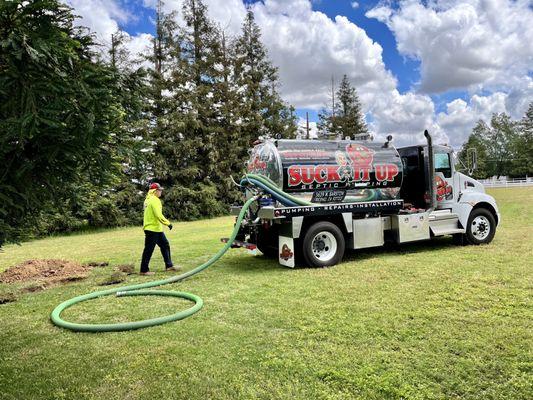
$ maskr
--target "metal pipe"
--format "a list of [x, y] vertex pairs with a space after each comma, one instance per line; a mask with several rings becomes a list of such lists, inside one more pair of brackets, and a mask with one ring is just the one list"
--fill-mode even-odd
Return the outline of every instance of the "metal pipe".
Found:
[[430, 205], [429, 212], [433, 211], [436, 207], [436, 200], [435, 179], [434, 156], [434, 154], [432, 142], [432, 138], [428, 131], [424, 130], [424, 136], [426, 137], [428, 146], [428, 167], [429, 183]]

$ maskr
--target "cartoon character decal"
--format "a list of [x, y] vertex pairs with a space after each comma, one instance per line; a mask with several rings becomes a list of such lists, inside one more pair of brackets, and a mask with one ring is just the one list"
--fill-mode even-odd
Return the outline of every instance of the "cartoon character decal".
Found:
[[436, 195], [437, 201], [450, 200], [453, 198], [453, 190], [452, 186], [450, 186], [446, 180], [442, 178], [438, 175], [435, 176], [436, 191]]
[[280, 254], [280, 258], [286, 261], [287, 261], [293, 257], [294, 255], [292, 251], [290, 249], [287, 244], [283, 244], [281, 253]]
[[261, 160], [260, 154], [256, 152], [250, 162], [248, 162], [247, 168], [248, 172], [255, 172], [262, 171], [266, 170], [267, 166], [267, 163], [263, 160]]
[[345, 153], [341, 151], [336, 151], [335, 155], [336, 161], [339, 166], [337, 172], [342, 182], [343, 181], [349, 182], [353, 180], [353, 168], [350, 164], [348, 159]]
[[346, 153], [350, 160], [353, 167], [354, 173], [354, 181], [370, 181], [370, 172], [372, 169], [372, 164], [375, 152], [371, 149], [359, 144], [348, 144], [346, 147]]

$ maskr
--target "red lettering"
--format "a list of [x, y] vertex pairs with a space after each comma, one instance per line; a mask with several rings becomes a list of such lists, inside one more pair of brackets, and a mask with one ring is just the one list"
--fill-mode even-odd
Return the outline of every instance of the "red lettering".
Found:
[[328, 177], [327, 171], [327, 167], [324, 165], [319, 165], [321, 166], [317, 166], [315, 170], [315, 181], [318, 183], [325, 183]]
[[292, 165], [287, 169], [288, 179], [288, 186], [312, 185], [314, 183], [320, 184], [337, 182], [341, 182], [341, 178], [338, 171], [339, 167], [338, 165], [320, 165], [316, 166], [310, 165]]
[[357, 181], [369, 181], [370, 179], [370, 174], [371, 168], [369, 167], [360, 167], [354, 169], [354, 180]]
[[328, 165], [327, 168], [327, 182], [340, 182], [341, 180], [340, 176], [338, 172], [338, 168], [340, 168], [336, 165]]
[[369, 181], [370, 179], [370, 174], [371, 168], [369, 167], [364, 167], [366, 168], [361, 168], [360, 170], [362, 174], [361, 181]]
[[315, 168], [312, 166], [302, 166], [302, 182], [305, 184], [310, 184], [314, 181], [314, 177], [312, 171]]
[[397, 176], [399, 172], [398, 166], [394, 164], [377, 164], [379, 165], [375, 165], [376, 177], [377, 180], [381, 182], [382, 181], [393, 181], [395, 176]]
[[389, 164], [387, 170], [387, 181], [393, 181], [395, 177], [399, 174], [399, 169], [397, 165], [393, 164]]
[[289, 167], [288, 172], [289, 179], [288, 180], [288, 185], [291, 186], [298, 186], [301, 182], [302, 179], [301, 174], [301, 170], [300, 166], [296, 166], [294, 165]]

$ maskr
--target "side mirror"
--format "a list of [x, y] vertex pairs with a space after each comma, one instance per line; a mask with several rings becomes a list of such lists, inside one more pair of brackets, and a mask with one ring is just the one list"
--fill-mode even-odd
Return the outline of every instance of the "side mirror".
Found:
[[475, 148], [471, 148], [467, 149], [468, 162], [468, 166], [469, 174], [470, 174], [474, 173], [472, 172], [477, 169], [477, 149]]

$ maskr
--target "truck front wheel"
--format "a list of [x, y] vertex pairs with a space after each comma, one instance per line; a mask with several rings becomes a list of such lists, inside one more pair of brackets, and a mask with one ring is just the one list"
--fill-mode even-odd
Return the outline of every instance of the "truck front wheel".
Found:
[[484, 208], [478, 208], [471, 211], [468, 221], [465, 237], [468, 243], [476, 245], [490, 243], [494, 237], [496, 228], [496, 222], [494, 217], [490, 211]]
[[345, 242], [344, 237], [340, 229], [332, 223], [325, 221], [314, 223], [307, 231], [303, 240], [302, 252], [306, 265], [313, 267], [325, 267], [334, 265], [340, 262], [344, 254], [345, 248]]

